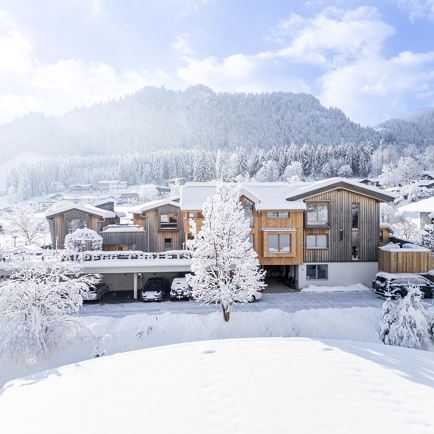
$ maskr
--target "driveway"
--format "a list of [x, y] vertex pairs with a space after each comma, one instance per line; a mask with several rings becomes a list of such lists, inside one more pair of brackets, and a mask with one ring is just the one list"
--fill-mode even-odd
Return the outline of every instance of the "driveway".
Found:
[[[291, 293], [264, 293], [262, 300], [255, 302], [236, 306], [234, 311], [249, 311], [253, 312], [263, 311], [269, 309], [279, 309], [289, 312], [295, 312], [301, 310], [325, 308], [377, 307], [382, 307], [383, 300], [376, 297], [371, 291], [366, 292], [340, 292], [318, 293], [305, 293], [301, 292]], [[157, 303], [145, 303], [139, 301], [117, 304], [88, 304], [84, 305], [79, 315], [94, 316], [122, 317], [127, 315], [147, 313], [151, 314], [174, 313], [203, 314], [211, 313], [216, 311], [217, 307], [201, 305], [193, 301], [168, 301]]]

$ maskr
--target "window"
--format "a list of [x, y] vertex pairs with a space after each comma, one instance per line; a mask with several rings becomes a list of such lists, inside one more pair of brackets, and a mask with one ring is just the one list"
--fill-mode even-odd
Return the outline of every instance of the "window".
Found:
[[328, 265], [324, 264], [318, 264], [316, 265], [307, 265], [306, 272], [306, 276], [307, 280], [327, 280], [328, 278]]
[[288, 234], [269, 234], [268, 237], [268, 252], [271, 253], [289, 253], [290, 251], [290, 235]]
[[290, 216], [289, 212], [275, 211], [271, 211], [267, 212], [267, 218], [270, 219], [288, 219]]
[[86, 222], [85, 220], [77, 219], [68, 219], [67, 222], [67, 231], [69, 234], [72, 233], [77, 229], [86, 227]]
[[352, 230], [352, 260], [358, 260], [360, 259], [359, 254], [359, 244], [360, 246], [359, 237], [359, 231], [357, 230]]
[[352, 215], [352, 229], [359, 229], [359, 210], [360, 206], [359, 202], [353, 202], [352, 205], [352, 211], [351, 209]]
[[161, 214], [160, 217], [160, 227], [169, 229], [178, 227], [178, 217], [176, 213], [172, 213], [168, 214]]
[[328, 236], [325, 234], [320, 234], [316, 235], [306, 235], [306, 248], [311, 249], [327, 249], [328, 247]]
[[324, 203], [308, 203], [307, 206], [307, 225], [324, 225], [328, 224], [328, 205]]
[[164, 248], [165, 252], [167, 250], [171, 250], [172, 248], [172, 238], [164, 238]]
[[249, 220], [249, 227], [253, 227], [253, 203], [250, 201], [246, 199], [245, 199], [242, 204], [242, 205], [244, 212], [245, 217]]

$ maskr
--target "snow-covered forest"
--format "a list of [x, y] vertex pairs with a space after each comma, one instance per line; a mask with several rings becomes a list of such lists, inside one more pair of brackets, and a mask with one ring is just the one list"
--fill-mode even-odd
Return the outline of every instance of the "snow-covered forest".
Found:
[[[367, 176], [371, 169], [372, 146], [368, 144], [353, 144], [330, 147], [321, 145], [316, 147], [310, 145], [281, 147], [274, 147], [268, 150], [257, 148], [250, 149], [240, 148], [233, 150], [177, 149], [140, 153], [128, 153], [109, 156], [79, 156], [43, 158], [18, 164], [9, 168], [7, 179], [8, 192], [19, 199], [23, 199], [56, 191], [60, 182], [67, 186], [74, 183], [93, 183], [103, 179], [122, 179], [130, 184], [157, 183], [176, 177], [182, 177], [194, 181], [205, 181], [221, 177], [226, 180], [234, 180], [240, 177], [245, 179], [253, 177], [261, 181], [272, 181], [285, 180], [295, 175], [317, 178], [336, 176]], [[291, 164], [299, 161], [302, 166]]]

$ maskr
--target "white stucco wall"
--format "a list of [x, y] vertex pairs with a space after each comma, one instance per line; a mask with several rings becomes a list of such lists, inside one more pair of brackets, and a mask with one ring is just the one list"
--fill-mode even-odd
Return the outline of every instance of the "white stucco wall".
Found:
[[[328, 280], [320, 280], [306, 279], [306, 266], [311, 264], [303, 264], [299, 266], [298, 284], [300, 289], [304, 288], [310, 285], [321, 286], [346, 285], [357, 283], [361, 283], [371, 288], [371, 284], [378, 270], [378, 262], [340, 262], [336, 263], [320, 263], [328, 265]], [[311, 263], [315, 265], [319, 263]]]

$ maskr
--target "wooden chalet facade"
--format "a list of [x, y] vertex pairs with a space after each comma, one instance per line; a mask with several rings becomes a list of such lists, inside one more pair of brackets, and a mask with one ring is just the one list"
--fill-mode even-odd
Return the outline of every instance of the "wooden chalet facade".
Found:
[[76, 229], [85, 227], [100, 233], [105, 226], [119, 223], [119, 218], [114, 211], [114, 202], [109, 203], [105, 202], [100, 206], [94, 206], [82, 204], [68, 204], [47, 212], [46, 217], [48, 221], [53, 249], [63, 249], [65, 236], [68, 234], [73, 233]]
[[145, 246], [144, 251], [159, 252], [174, 250], [182, 250], [184, 247], [184, 234], [182, 228], [182, 221], [179, 203], [179, 197], [176, 196], [148, 202], [134, 210], [133, 219], [134, 224], [142, 228], [145, 233]]
[[[265, 183], [245, 184], [240, 187], [240, 199], [243, 204], [247, 217], [251, 219], [253, 246], [257, 253], [260, 265], [269, 270], [269, 276], [278, 275], [297, 288], [313, 285], [329, 285], [362, 282], [369, 284], [377, 270], [378, 250], [380, 243], [380, 223], [379, 206], [380, 202], [390, 201], [394, 198], [378, 188], [339, 178], [297, 185], [282, 183]], [[189, 220], [193, 218], [200, 224], [202, 218], [201, 205], [215, 190], [215, 185], [208, 183], [188, 183], [182, 187], [181, 204], [184, 238], [189, 238]]]

